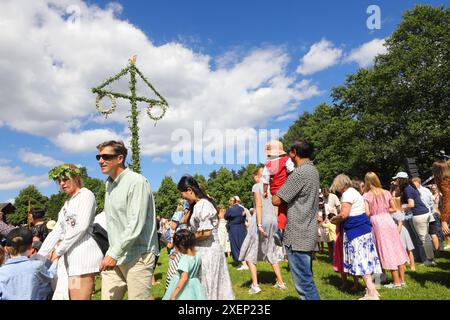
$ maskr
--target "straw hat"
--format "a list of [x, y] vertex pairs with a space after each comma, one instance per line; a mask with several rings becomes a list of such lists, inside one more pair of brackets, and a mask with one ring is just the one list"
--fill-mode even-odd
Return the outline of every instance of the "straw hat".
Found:
[[273, 140], [268, 142], [267, 142], [265, 146], [265, 152], [266, 156], [277, 156], [286, 155], [282, 142], [278, 140]]

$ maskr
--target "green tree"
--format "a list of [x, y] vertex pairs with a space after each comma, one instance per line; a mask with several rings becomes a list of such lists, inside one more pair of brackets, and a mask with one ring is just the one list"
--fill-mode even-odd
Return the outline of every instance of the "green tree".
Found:
[[208, 194], [214, 198], [217, 205], [222, 205], [228, 208], [228, 202], [229, 198], [235, 195], [238, 189], [237, 187], [238, 185], [237, 181], [233, 179], [233, 174], [226, 168], [223, 167], [218, 170], [211, 173], [207, 183], [207, 190]]
[[425, 175], [440, 152], [450, 145], [450, 75], [450, 8], [437, 8], [427, 5], [418, 5], [412, 10], [407, 10], [402, 21], [395, 32], [386, 41], [387, 52], [376, 57], [374, 67], [367, 69], [360, 69], [354, 74], [348, 76], [344, 84], [332, 89], [333, 106], [319, 105], [312, 114], [305, 113], [290, 127], [283, 140], [287, 146], [297, 138], [307, 138], [315, 144], [316, 150], [315, 162], [321, 174], [322, 182], [329, 184], [335, 175], [342, 172], [362, 178], [367, 171], [375, 171], [386, 184], [397, 170], [402, 169], [406, 157], [416, 157], [420, 172]]
[[387, 54], [377, 56], [374, 67], [367, 70], [361, 69], [355, 74], [348, 77], [344, 86], [335, 88], [332, 95], [336, 104], [343, 108], [348, 108], [358, 121], [355, 133], [359, 139], [359, 148], [371, 170], [379, 173], [386, 180], [404, 163], [404, 157], [417, 157], [419, 167], [422, 173], [427, 172], [440, 151], [450, 145], [450, 114], [449, 109], [450, 97], [450, 8], [437, 8], [427, 5], [418, 5], [412, 10], [407, 10], [402, 21], [395, 32], [386, 40]]
[[45, 209], [48, 201], [48, 198], [40, 193], [34, 185], [30, 185], [20, 191], [18, 195], [15, 199], [14, 205], [16, 209], [15, 213], [9, 214], [7, 216], [7, 223], [15, 225], [26, 224], [28, 217], [28, 205], [30, 200], [31, 208], [40, 208]]
[[176, 209], [180, 195], [179, 191], [177, 190], [177, 186], [174, 182], [171, 177], [166, 176], [162, 181], [158, 191], [154, 193], [156, 210], [156, 213], [162, 217], [170, 218], [172, 216]]
[[250, 164], [245, 167], [242, 167], [237, 173], [237, 187], [236, 194], [241, 198], [241, 204], [247, 208], [253, 207], [253, 196], [251, 191], [254, 184], [253, 178], [253, 174], [256, 170], [258, 166], [254, 164]]
[[93, 192], [96, 198], [96, 215], [104, 210], [105, 194], [106, 190], [104, 181], [100, 180], [101, 179], [92, 178], [86, 175], [87, 176], [83, 177], [84, 186], [88, 189]]
[[193, 178], [199, 183], [200, 187], [201, 187], [205, 190], [206, 190], [207, 182], [206, 178], [202, 175], [200, 174], [197, 174], [193, 175]]
[[340, 173], [345, 173], [353, 177], [358, 177], [363, 174], [360, 170], [366, 168], [360, 165], [360, 161], [364, 161], [359, 149], [358, 137], [354, 133], [355, 128], [357, 121], [352, 118], [349, 110], [325, 104], [319, 104], [312, 114], [308, 113], [303, 114], [288, 130], [283, 138], [283, 142], [286, 148], [289, 148], [295, 140], [301, 139], [306, 139], [314, 144], [315, 150], [314, 161], [320, 173], [321, 181], [322, 185], [330, 185], [334, 177]]

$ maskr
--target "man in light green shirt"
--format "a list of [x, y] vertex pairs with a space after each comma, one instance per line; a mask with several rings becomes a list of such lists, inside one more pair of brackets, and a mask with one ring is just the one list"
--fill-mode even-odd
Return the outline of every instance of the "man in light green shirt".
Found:
[[98, 146], [99, 153], [97, 158], [101, 171], [109, 176], [106, 182], [106, 189], [104, 210], [106, 214], [108, 237], [110, 246], [100, 266], [102, 273], [102, 300], [121, 300], [128, 289], [128, 299], [138, 299], [149, 300], [150, 294], [151, 280], [155, 262], [155, 257], [158, 253], [155, 207], [153, 197], [148, 180], [143, 176], [125, 167], [125, 160], [128, 152], [122, 141], [107, 141]]

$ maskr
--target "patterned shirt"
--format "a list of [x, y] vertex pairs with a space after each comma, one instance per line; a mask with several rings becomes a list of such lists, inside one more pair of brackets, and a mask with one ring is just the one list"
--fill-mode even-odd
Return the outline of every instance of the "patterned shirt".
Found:
[[297, 167], [288, 177], [284, 185], [278, 191], [276, 195], [288, 204], [287, 216], [287, 222], [284, 237], [284, 245], [288, 246], [292, 246], [292, 250], [299, 251], [309, 252], [314, 250], [317, 242], [318, 234], [317, 212], [319, 211], [319, 191], [320, 185], [318, 172], [311, 160], [306, 160], [304, 163]]
[[127, 168], [113, 181], [109, 176], [106, 182], [105, 205], [104, 209], [107, 219], [107, 228], [110, 247], [106, 254], [117, 260], [119, 265], [129, 263], [136, 258], [145, 253], [152, 252], [156, 255], [159, 253], [156, 226], [156, 220], [154, 200], [148, 180], [143, 176], [132, 171]]
[[0, 234], [5, 237], [6, 237], [9, 232], [16, 227], [12, 226], [11, 226], [4, 222], [5, 221], [0, 220]]

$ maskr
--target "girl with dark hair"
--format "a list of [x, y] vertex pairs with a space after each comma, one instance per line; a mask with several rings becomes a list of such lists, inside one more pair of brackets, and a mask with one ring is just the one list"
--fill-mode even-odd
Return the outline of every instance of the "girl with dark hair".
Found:
[[205, 298], [198, 274], [200, 270], [201, 262], [201, 257], [195, 250], [195, 237], [194, 233], [186, 229], [180, 229], [175, 234], [173, 238], [173, 242], [178, 252], [181, 252], [181, 257], [177, 267], [177, 272], [171, 280], [168, 288], [162, 300], [204, 300]]
[[195, 250], [199, 253], [202, 261], [200, 273], [200, 280], [207, 300], [230, 300], [234, 299], [230, 277], [228, 271], [226, 260], [218, 237], [218, 219], [217, 210], [213, 200], [208, 196], [193, 177], [189, 176], [183, 176], [180, 180], [177, 187], [181, 194], [182, 198], [188, 201], [190, 205], [189, 214], [182, 221], [187, 221], [195, 236], [196, 244]]

